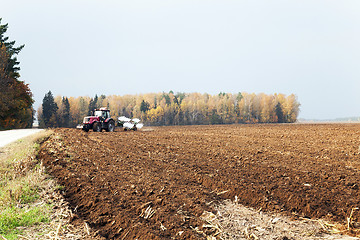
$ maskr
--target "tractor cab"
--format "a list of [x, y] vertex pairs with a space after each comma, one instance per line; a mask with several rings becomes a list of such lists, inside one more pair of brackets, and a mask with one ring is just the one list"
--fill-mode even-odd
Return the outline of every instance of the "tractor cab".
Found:
[[108, 110], [105, 108], [99, 108], [101, 109], [96, 109], [94, 113], [95, 116], [98, 117], [99, 117], [105, 120], [106, 119], [110, 118], [110, 110]]

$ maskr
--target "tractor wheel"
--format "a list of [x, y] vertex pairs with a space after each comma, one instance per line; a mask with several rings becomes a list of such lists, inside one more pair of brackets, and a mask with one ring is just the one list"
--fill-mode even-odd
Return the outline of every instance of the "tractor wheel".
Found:
[[101, 127], [99, 122], [97, 122], [93, 124], [93, 131], [96, 132], [101, 132]]
[[109, 132], [113, 132], [115, 128], [115, 124], [114, 121], [110, 120], [108, 123], [108, 125], [106, 131]]
[[85, 125], [83, 125], [82, 130], [86, 132], [88, 132], [90, 130], [90, 126], [87, 124]]

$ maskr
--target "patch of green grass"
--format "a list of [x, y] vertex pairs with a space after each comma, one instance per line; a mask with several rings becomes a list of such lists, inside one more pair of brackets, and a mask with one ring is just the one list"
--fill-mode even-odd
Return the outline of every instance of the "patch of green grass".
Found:
[[0, 213], [1, 215], [1, 210], [7, 207], [14, 206], [19, 203], [24, 204], [30, 204], [34, 202], [39, 198], [39, 194], [41, 182], [41, 176], [39, 175], [39, 171], [30, 170], [25, 176], [21, 176], [19, 177], [6, 179], [2, 182], [0, 190]]
[[47, 207], [33, 207], [29, 209], [13, 207], [10, 207], [1, 212], [0, 219], [0, 234], [5, 236], [5, 238], [10, 239], [17, 239], [17, 234], [19, 234], [22, 232], [17, 227], [23, 227], [30, 226], [41, 223], [48, 222], [49, 220], [48, 211]]
[[56, 189], [61, 191], [64, 190], [64, 186], [60, 185], [56, 185], [55, 188]]
[[51, 206], [47, 204], [39, 206], [40, 197], [40, 193], [46, 186], [44, 175], [39, 162], [37, 162], [36, 155], [40, 148], [40, 143], [47, 139], [51, 133], [44, 131], [15, 142], [1, 149], [0, 162], [0, 234], [9, 240], [14, 239], [18, 239], [18, 235], [23, 232], [24, 227], [29, 227], [49, 221], [49, 217], [51, 210]]
[[26, 184], [26, 185], [22, 187], [22, 192], [19, 199], [22, 204], [32, 203], [38, 199], [39, 199], [39, 196], [38, 189], [29, 185], [30, 184]]

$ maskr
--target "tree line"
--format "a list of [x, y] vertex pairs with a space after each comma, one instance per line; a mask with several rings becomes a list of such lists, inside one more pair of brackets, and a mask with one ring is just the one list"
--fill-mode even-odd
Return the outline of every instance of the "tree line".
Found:
[[8, 24], [1, 24], [2, 19], [0, 17], [0, 130], [16, 128], [21, 128], [32, 127], [34, 115], [34, 111], [32, 106], [34, 101], [32, 97], [32, 93], [28, 85], [18, 79], [20, 78], [19, 69], [20, 71], [19, 62], [16, 57], [25, 45], [15, 47], [15, 41], [10, 41], [9, 37], [5, 36], [6, 32], [8, 28]]
[[221, 93], [214, 95], [209, 94], [173, 92], [165, 93], [154, 93], [134, 95], [112, 95], [108, 96], [102, 95], [91, 98], [87, 96], [75, 97], [53, 96], [50, 90], [44, 97], [42, 105], [38, 110], [39, 125], [43, 127], [74, 127], [81, 122], [85, 116], [91, 115], [94, 109], [102, 107], [107, 107], [111, 112], [112, 117], [126, 116], [132, 118], [136, 117], [141, 119], [145, 124], [154, 126], [171, 125], [225, 124], [240, 123], [296, 123], [300, 108], [300, 104], [297, 99], [296, 95], [253, 93], [240, 92], [235, 94], [229, 93]]

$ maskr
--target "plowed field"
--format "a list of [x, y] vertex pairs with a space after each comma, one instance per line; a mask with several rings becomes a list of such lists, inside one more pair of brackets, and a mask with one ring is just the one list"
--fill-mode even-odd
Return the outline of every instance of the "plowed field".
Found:
[[[159, 127], [153, 128], [146, 131], [86, 133], [75, 129], [56, 129], [54, 135], [43, 144], [39, 155], [50, 173], [57, 178], [59, 183], [64, 186], [64, 194], [76, 213], [105, 238], [115, 239], [201, 239], [215, 234], [215, 229], [204, 227], [203, 213], [213, 211], [212, 205], [223, 199], [238, 199], [239, 203], [266, 211], [282, 212], [288, 216], [312, 218], [322, 218], [346, 225], [352, 209], [360, 206], [360, 124], [329, 124], [319, 125], [295, 124], [293, 125], [242, 125]], [[350, 229], [360, 229], [360, 210], [354, 210], [350, 220]]]

